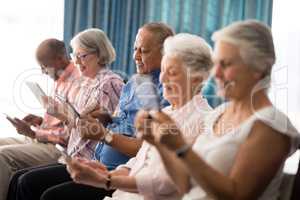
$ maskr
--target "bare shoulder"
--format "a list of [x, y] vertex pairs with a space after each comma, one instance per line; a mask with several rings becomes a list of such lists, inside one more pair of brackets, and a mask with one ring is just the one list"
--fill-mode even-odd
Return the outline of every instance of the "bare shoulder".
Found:
[[251, 131], [244, 143], [240, 147], [233, 166], [230, 173], [230, 177], [234, 179], [239, 186], [240, 193], [249, 197], [249, 196], [253, 199], [261, 195], [262, 193], [272, 180], [276, 174], [283, 164], [289, 153], [291, 144], [290, 139], [288, 136], [281, 133], [261, 121], [256, 121], [252, 127]]

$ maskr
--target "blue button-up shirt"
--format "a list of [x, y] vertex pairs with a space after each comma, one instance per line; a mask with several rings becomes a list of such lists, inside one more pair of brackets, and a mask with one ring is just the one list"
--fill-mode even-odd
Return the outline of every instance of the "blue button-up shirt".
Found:
[[[149, 87], [147, 90], [147, 85], [142, 86], [140, 82], [137, 77], [138, 75], [131, 78], [123, 88], [121, 94], [119, 102], [119, 109], [116, 117], [113, 118], [113, 122], [106, 127], [116, 134], [120, 134], [125, 135], [131, 137], [135, 137], [134, 121], [136, 114], [140, 109], [145, 108], [150, 108], [154, 102], [153, 97], [145, 98], [145, 94], [146, 96], [149, 91]], [[125, 163], [129, 160], [129, 157], [108, 145], [102, 142], [99, 142], [96, 148], [95, 153], [95, 158], [107, 166], [108, 169], [111, 170], [115, 168], [119, 165]], [[170, 104], [163, 98], [162, 91], [162, 85], [159, 81], [160, 70], [156, 70], [151, 73], [147, 76], [151, 76], [152, 82], [156, 87], [158, 97], [157, 101], [159, 101], [160, 107], [164, 107]]]

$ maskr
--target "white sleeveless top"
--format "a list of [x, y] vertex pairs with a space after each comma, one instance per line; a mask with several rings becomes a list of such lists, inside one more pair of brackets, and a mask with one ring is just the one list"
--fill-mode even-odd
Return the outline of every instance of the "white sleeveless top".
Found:
[[[238, 127], [227, 133], [222, 136], [217, 136], [213, 134], [213, 126], [215, 122], [224, 111], [228, 103], [226, 103], [215, 109], [210, 116], [208, 116], [206, 123], [206, 129], [204, 133], [198, 136], [193, 146], [193, 150], [200, 155], [202, 159], [203, 159], [217, 170], [225, 175], [228, 175], [230, 170], [233, 166], [235, 157], [239, 150], [240, 145], [244, 143], [248, 136], [255, 121], [261, 121], [268, 126], [281, 133], [290, 137], [291, 141], [291, 146], [289, 156], [295, 152], [299, 144], [299, 133], [293, 126], [286, 115], [285, 115], [274, 107], [270, 106], [262, 109], [251, 116]], [[262, 200], [276, 200], [279, 196], [279, 189], [283, 174], [284, 162], [264, 192], [259, 199]], [[193, 188], [184, 196], [182, 200], [204, 200], [213, 199], [206, 194], [195, 182], [194, 180], [191, 180]]]

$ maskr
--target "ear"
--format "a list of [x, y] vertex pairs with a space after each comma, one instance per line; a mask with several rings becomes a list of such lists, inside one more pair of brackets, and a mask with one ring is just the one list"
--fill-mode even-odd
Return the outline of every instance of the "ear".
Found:
[[192, 88], [193, 92], [197, 93], [200, 92], [202, 86], [201, 86], [204, 79], [202, 76], [199, 75], [197, 76], [192, 77], [192, 82], [191, 80]]
[[194, 76], [196, 77], [192, 77], [192, 85], [195, 86], [199, 85], [203, 80], [203, 77], [201, 76]]
[[253, 75], [254, 78], [258, 80], [262, 79], [264, 77], [264, 73], [262, 72], [254, 72]]

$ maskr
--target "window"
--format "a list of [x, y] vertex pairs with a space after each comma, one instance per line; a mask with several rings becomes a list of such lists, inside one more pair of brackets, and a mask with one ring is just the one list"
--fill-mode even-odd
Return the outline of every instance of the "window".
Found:
[[[300, 23], [296, 20], [300, 18], [300, 11], [299, 13], [300, 2], [290, 0], [284, 1], [278, 0], [274, 0], [273, 5], [273, 9], [272, 30], [274, 38], [277, 60], [273, 70], [273, 79], [274, 83], [271, 92], [271, 96], [275, 105], [282, 111], [287, 114], [294, 125], [300, 131], [300, 82], [299, 76], [300, 72]], [[299, 158], [299, 151], [288, 160], [285, 167], [285, 171], [291, 173], [295, 173], [297, 169]]]
[[[38, 81], [45, 90], [50, 91], [52, 86], [51, 80], [42, 75], [35, 59], [35, 50], [38, 44], [43, 40], [50, 37], [61, 39], [63, 38], [63, 17], [64, 1], [58, 0], [28, 0], [24, 1], [16, 0], [10, 0], [1, 3], [0, 10], [0, 21], [1, 33], [0, 42], [1, 46], [0, 51], [1, 59], [0, 98], [0, 108], [1, 112], [6, 113], [14, 117], [22, 117], [29, 113], [42, 114], [44, 111], [24, 83], [25, 80]], [[16, 136], [16, 131], [5, 118], [1, 113], [0, 137], [12, 136]]]

